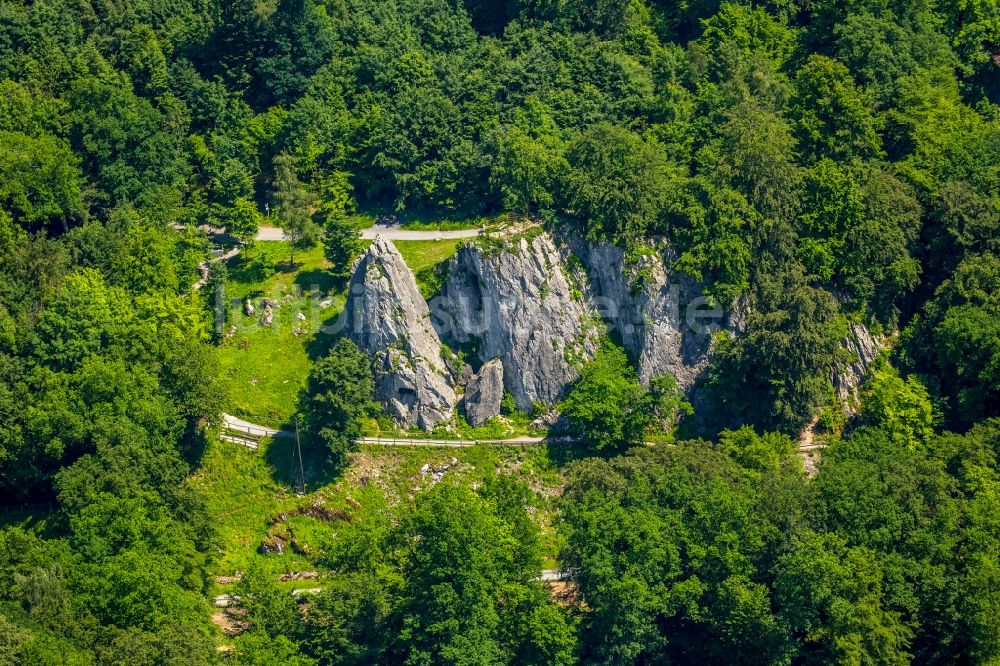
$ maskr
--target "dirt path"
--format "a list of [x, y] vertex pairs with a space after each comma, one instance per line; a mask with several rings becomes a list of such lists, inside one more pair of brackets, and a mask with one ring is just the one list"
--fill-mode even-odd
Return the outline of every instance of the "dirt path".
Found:
[[226, 261], [240, 253], [240, 248], [236, 247], [231, 249], [226, 252], [214, 257], [199, 264], [198, 269], [200, 277], [192, 286], [192, 291], [197, 291], [206, 285], [209, 277], [209, 264], [216, 261]]
[[573, 576], [579, 572], [576, 570], [550, 569], [543, 569], [538, 580], [545, 582], [551, 582], [572, 580]]
[[800, 434], [797, 449], [807, 475], [811, 478], [818, 474], [818, 464], [822, 455], [822, 450], [828, 445], [824, 442], [817, 442], [815, 438], [815, 432], [816, 428], [819, 423], [819, 417], [815, 416]]

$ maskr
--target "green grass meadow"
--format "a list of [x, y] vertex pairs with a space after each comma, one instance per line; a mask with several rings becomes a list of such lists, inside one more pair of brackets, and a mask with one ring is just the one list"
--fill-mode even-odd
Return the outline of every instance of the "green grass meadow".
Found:
[[[219, 551], [215, 559], [215, 576], [231, 576], [246, 569], [255, 561], [276, 577], [285, 573], [315, 570], [324, 553], [334, 547], [337, 539], [359, 529], [387, 530], [421, 493], [435, 482], [420, 470], [425, 464], [433, 466], [451, 465], [440, 482], [480, 487], [499, 474], [511, 474], [523, 479], [536, 493], [535, 515], [542, 530], [547, 560], [554, 560], [560, 546], [553, 524], [554, 501], [563, 480], [547, 446], [446, 448], [362, 446], [343, 471], [333, 475], [315, 462], [323, 452], [304, 450], [306, 494], [296, 495], [293, 479], [298, 477], [298, 464], [291, 439], [264, 440], [257, 451], [229, 442], [212, 441], [191, 483], [206, 493], [218, 532]], [[293, 538], [296, 546], [280, 554], [259, 552], [262, 541], [275, 534]], [[322, 581], [297, 581], [295, 587], [322, 587]], [[216, 594], [228, 591], [230, 585], [219, 585]]]
[[[289, 419], [297, 410], [300, 393], [304, 388], [310, 365], [310, 352], [322, 318], [336, 317], [343, 306], [343, 287], [327, 274], [321, 247], [297, 253], [295, 270], [289, 265], [289, 245], [284, 242], [258, 242], [252, 249], [231, 259], [228, 265], [229, 277], [226, 286], [226, 328], [231, 332], [219, 347], [220, 364], [229, 399], [229, 412], [245, 418]], [[271, 327], [260, 326], [261, 309], [259, 303], [264, 296], [278, 302]], [[258, 310], [251, 316], [244, 315], [243, 302], [250, 297]], [[329, 297], [335, 304], [323, 311], [318, 304]], [[299, 312], [306, 316], [305, 322], [297, 319]], [[296, 335], [296, 328], [305, 332]]]
[[[233, 332], [219, 346], [219, 356], [225, 385], [229, 398], [228, 411], [240, 417], [285, 421], [297, 412], [312, 360], [323, 355], [335, 341], [335, 335], [321, 329], [332, 330], [345, 305], [347, 280], [330, 276], [320, 247], [296, 253], [294, 269], [289, 262], [290, 248], [286, 242], [258, 242], [252, 248], [229, 261], [225, 293], [226, 329]], [[428, 298], [441, 289], [447, 261], [459, 246], [455, 240], [438, 241], [398, 241], [396, 246], [415, 275], [422, 294]], [[278, 302], [271, 327], [261, 327], [259, 301], [266, 297]], [[250, 297], [258, 310], [251, 316], [244, 315], [243, 302]], [[324, 301], [332, 301], [327, 308], [320, 307]], [[305, 321], [298, 318], [299, 312], [306, 316]]]
[[447, 276], [447, 262], [456, 252], [462, 241], [450, 240], [416, 241], [393, 241], [404, 260], [413, 272], [422, 296], [428, 299], [439, 293]]
[[[423, 465], [453, 464], [441, 482], [468, 484], [477, 488], [498, 473], [522, 476], [538, 494], [537, 513], [550, 559], [555, 556], [559, 545], [551, 525], [552, 501], [562, 482], [557, 464], [550, 457], [548, 447], [498, 447], [448, 448], [363, 446], [342, 472], [326, 468], [324, 452], [302, 439], [305, 495], [296, 495], [299, 467], [292, 439], [265, 439], [257, 450], [211, 438], [200, 469], [190, 481], [206, 492], [217, 525], [220, 548], [216, 562], [216, 576], [230, 576], [259, 561], [274, 575], [316, 569], [316, 559], [334, 544], [338, 535], [361, 529], [386, 529], [431, 481], [420, 472]], [[227, 412], [252, 420], [289, 425], [297, 412], [312, 361], [326, 353], [337, 337], [320, 329], [334, 324], [345, 306], [347, 281], [330, 276], [320, 247], [296, 253], [294, 269], [289, 262], [290, 252], [286, 242], [258, 242], [248, 251], [229, 260], [226, 290], [227, 330], [236, 329], [219, 347], [222, 376], [228, 390]], [[415, 275], [425, 298], [441, 290], [447, 260], [454, 254], [461, 241], [398, 241], [396, 246]], [[250, 297], [256, 306], [264, 296], [279, 303], [271, 327], [260, 326], [261, 309], [246, 317], [242, 303]], [[261, 543], [276, 536], [293, 539], [295, 545], [280, 555], [260, 553]], [[484, 437], [495, 435], [492, 428], [471, 429], [467, 425], [454, 434]], [[298, 581], [285, 583], [288, 587], [320, 587], [322, 581]], [[505, 425], [503, 434], [521, 433], [524, 423]], [[217, 594], [230, 590], [231, 584], [218, 586]]]

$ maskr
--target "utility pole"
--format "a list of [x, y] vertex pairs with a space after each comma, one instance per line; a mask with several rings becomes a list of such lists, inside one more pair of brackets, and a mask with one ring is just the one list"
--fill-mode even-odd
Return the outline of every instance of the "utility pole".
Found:
[[305, 494], [304, 468], [301, 451], [299, 436], [298, 416], [294, 416], [295, 430], [295, 440], [296, 448], [299, 464], [299, 494]]

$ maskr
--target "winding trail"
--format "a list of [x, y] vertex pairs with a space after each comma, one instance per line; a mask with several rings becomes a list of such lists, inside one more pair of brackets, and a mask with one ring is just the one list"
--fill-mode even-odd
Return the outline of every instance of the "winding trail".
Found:
[[209, 276], [209, 272], [208, 268], [210, 263], [217, 261], [227, 261], [231, 258], [236, 256], [240, 251], [240, 247], [235, 247], [210, 259], [202, 262], [198, 265], [199, 278], [192, 286], [192, 291], [198, 291], [207, 284]]

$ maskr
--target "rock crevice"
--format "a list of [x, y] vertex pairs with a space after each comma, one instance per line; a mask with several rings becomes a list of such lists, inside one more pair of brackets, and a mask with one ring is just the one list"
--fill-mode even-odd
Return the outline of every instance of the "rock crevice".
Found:
[[851, 322], [849, 326], [847, 336], [841, 340], [841, 346], [847, 353], [849, 359], [831, 373], [831, 379], [837, 396], [849, 416], [857, 413], [858, 393], [860, 386], [865, 379], [872, 364], [886, 346], [886, 340], [873, 334], [864, 324]]
[[553, 406], [564, 397], [568, 385], [579, 376], [580, 366], [595, 355], [599, 343], [600, 329], [597, 313], [565, 272], [569, 248], [559, 247], [548, 233], [541, 233], [532, 237], [506, 241], [499, 247], [485, 247], [479, 243], [466, 243], [451, 260], [448, 282], [434, 307], [435, 323], [443, 338], [461, 347], [474, 342], [480, 362], [498, 358], [502, 364], [504, 385], [521, 409], [531, 409], [537, 402]]
[[463, 398], [463, 403], [467, 420], [473, 426], [481, 426], [492, 418], [499, 416], [504, 388], [504, 372], [502, 362], [498, 359], [494, 359], [483, 365], [479, 372], [469, 379]]
[[722, 309], [710, 309], [701, 286], [684, 275], [669, 275], [662, 253], [646, 253], [630, 264], [626, 259], [625, 252], [618, 246], [577, 241], [575, 251], [585, 265], [591, 284], [592, 298], [605, 318], [618, 333], [627, 352], [637, 360], [639, 379], [644, 383], [663, 375], [673, 375], [682, 390], [689, 390], [708, 367], [712, 337], [711, 333], [724, 323]]

